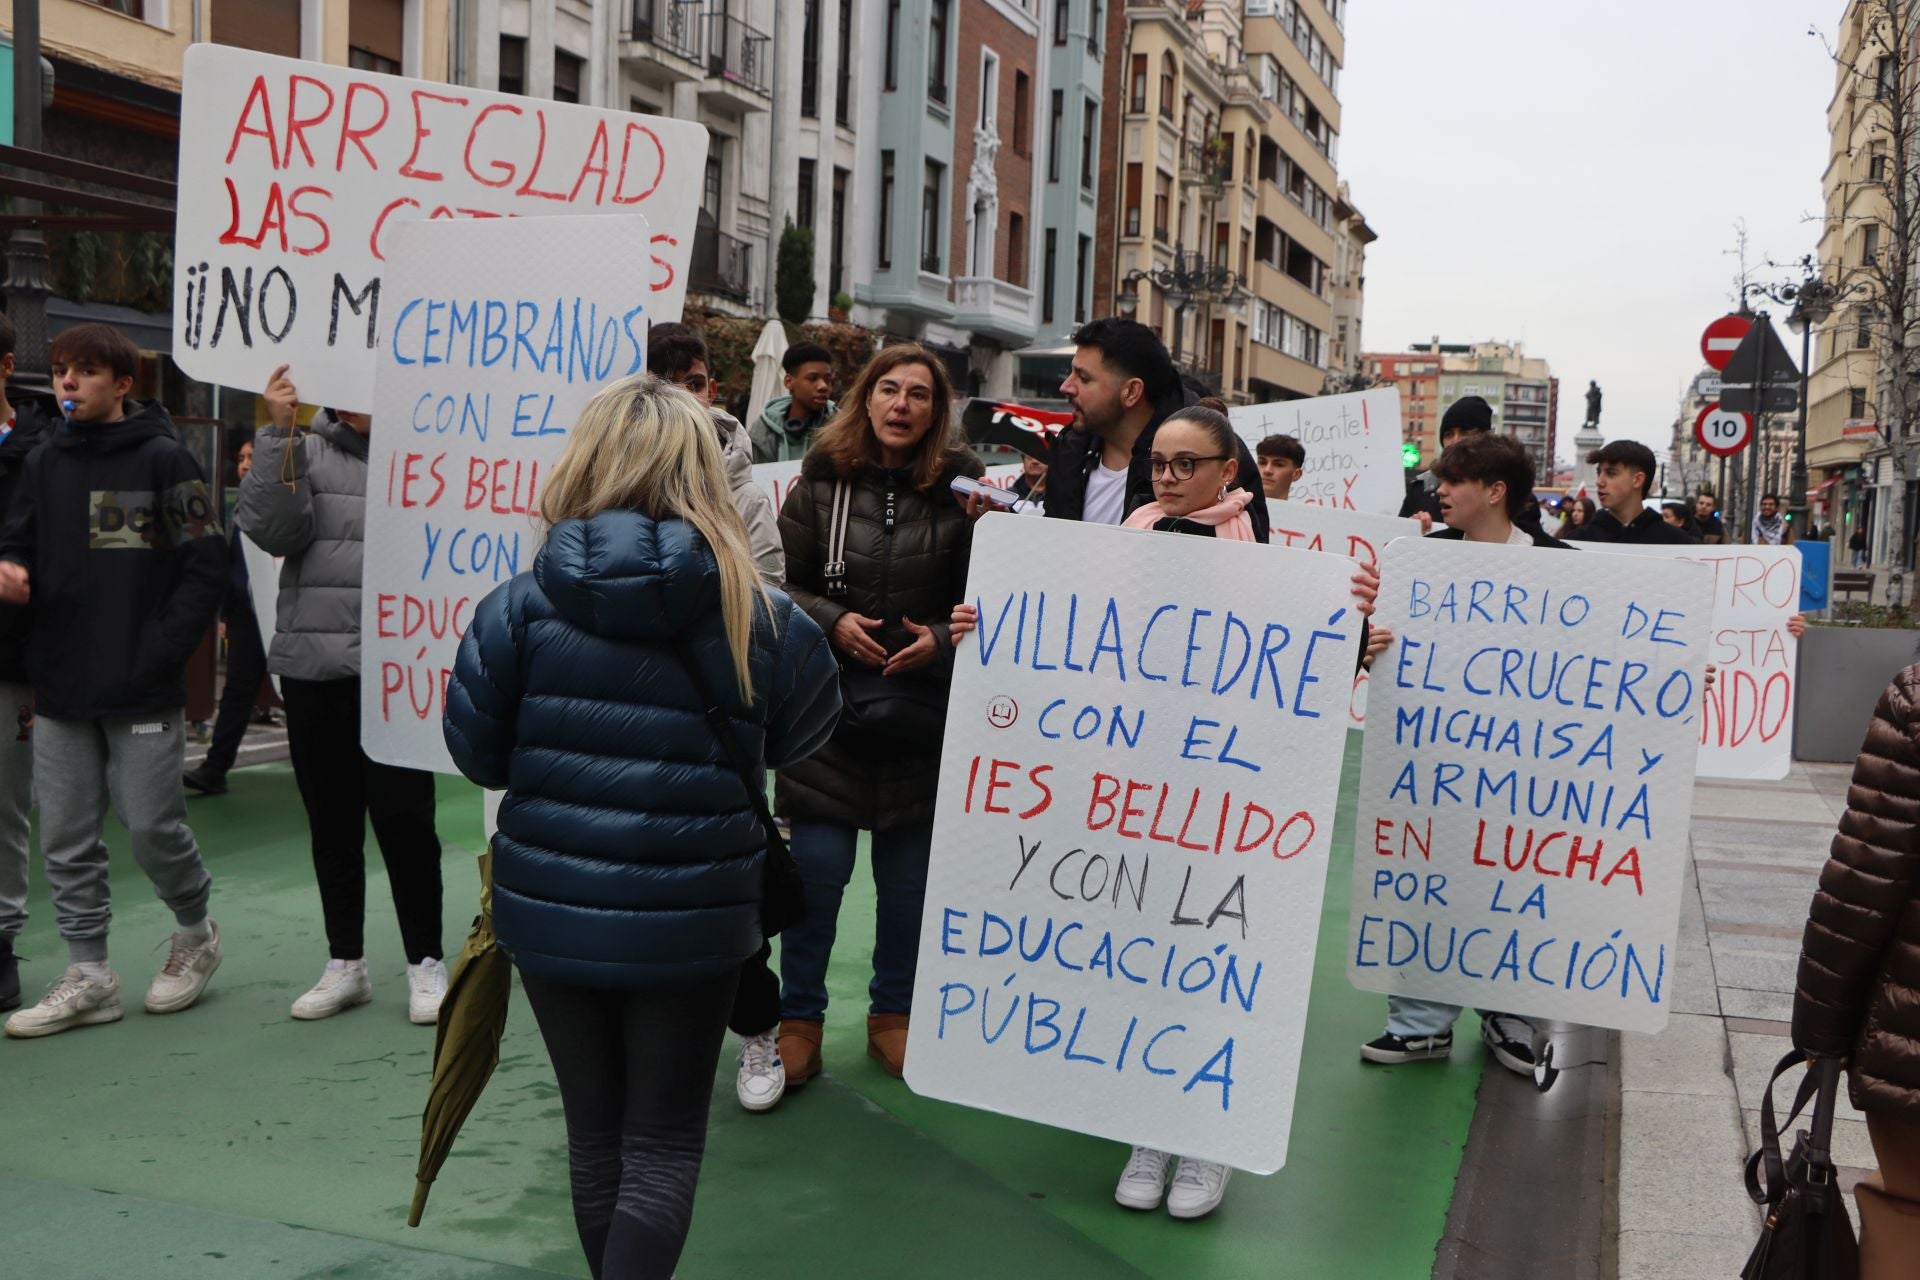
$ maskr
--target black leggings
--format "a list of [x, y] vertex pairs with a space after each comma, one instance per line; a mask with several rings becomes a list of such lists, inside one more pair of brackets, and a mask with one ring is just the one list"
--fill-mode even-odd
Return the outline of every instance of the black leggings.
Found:
[[553, 1062], [566, 1120], [575, 1224], [595, 1280], [667, 1280], [672, 1274], [688, 1233], [705, 1142], [714, 1077], [738, 975], [734, 972], [686, 986], [633, 990], [604, 990], [554, 983], [523, 976], [523, 985]]

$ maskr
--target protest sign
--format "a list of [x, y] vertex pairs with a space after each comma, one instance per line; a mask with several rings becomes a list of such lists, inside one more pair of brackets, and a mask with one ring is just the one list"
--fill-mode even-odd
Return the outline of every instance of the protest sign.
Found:
[[[1378, 555], [1393, 538], [1421, 536], [1418, 521], [1283, 500], [1267, 500], [1271, 545], [1293, 547], [1345, 556], [1354, 563], [1378, 570]], [[1364, 729], [1370, 673], [1362, 668], [1355, 671], [1350, 709], [1350, 723], [1353, 728]]]
[[1793, 546], [1634, 546], [1603, 544], [1591, 548], [1599, 552], [1678, 559], [1701, 564], [1713, 570], [1714, 596], [1708, 660], [1716, 666], [1715, 687], [1705, 692], [1698, 727], [1700, 747], [1695, 772], [1699, 777], [1776, 780], [1786, 777], [1791, 768], [1797, 695], [1797, 640], [1788, 632], [1787, 621], [1799, 608], [1803, 580], [1801, 548]]
[[1299, 439], [1307, 455], [1301, 475], [1292, 484], [1289, 501], [1378, 514], [1398, 514], [1405, 497], [1406, 473], [1401, 455], [1402, 431], [1398, 389], [1390, 387], [1347, 394], [1232, 407], [1228, 414], [1233, 427], [1251, 449], [1270, 434], [1287, 434]]
[[[191, 377], [257, 391], [277, 364], [287, 361], [297, 382], [336, 408], [372, 410], [375, 350], [394, 306], [389, 281], [396, 226], [405, 221], [571, 214], [645, 214], [651, 229], [636, 250], [648, 267], [648, 305], [652, 319], [678, 318], [686, 286], [708, 140], [706, 130], [694, 123], [403, 78], [206, 43], [189, 47], [184, 62], [175, 248], [174, 359]], [[488, 273], [501, 263], [472, 262], [469, 271]]]
[[[277, 630], [277, 608], [282, 560], [261, 548], [243, 532], [239, 542], [248, 576], [249, 598], [258, 626], [263, 652], [271, 652], [272, 642]], [[277, 695], [279, 690], [278, 675], [270, 677]]]
[[1681, 891], [1712, 608], [1712, 575], [1698, 564], [1407, 538], [1386, 549], [1376, 619], [1397, 637], [1375, 665], [1360, 781], [1348, 947], [1349, 977], [1361, 989], [1624, 1030], [1658, 1031], [1671, 1003]]
[[[370, 440], [361, 623], [363, 747], [376, 761], [453, 773], [441, 730], [445, 684], [474, 605], [493, 588], [532, 566], [542, 530], [536, 521], [542, 487], [584, 405], [607, 383], [644, 369], [650, 301], [646, 222], [638, 214], [592, 218], [410, 222], [390, 229], [395, 255], [385, 283], [394, 318], [390, 339], [380, 347], [374, 428]], [[489, 339], [486, 318], [500, 311], [524, 322], [529, 339]]]
[[988, 514], [975, 532], [967, 597], [981, 608], [979, 631], [959, 646], [949, 707], [906, 1074], [917, 1093], [1268, 1173], [1285, 1160], [1346, 727], [1346, 704], [1360, 627], [1346, 561], [1322, 554], [1056, 520], [1024, 520]]

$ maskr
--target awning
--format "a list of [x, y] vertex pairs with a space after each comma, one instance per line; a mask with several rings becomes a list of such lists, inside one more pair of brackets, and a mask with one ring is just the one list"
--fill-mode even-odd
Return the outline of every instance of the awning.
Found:
[[144, 312], [128, 307], [96, 302], [80, 303], [50, 295], [45, 302], [48, 333], [55, 334], [75, 325], [91, 322], [105, 323], [121, 331], [142, 351], [165, 355], [171, 354], [172, 318], [169, 314]]
[[1834, 476], [1810, 488], [1809, 494], [1818, 494], [1828, 489], [1839, 482], [1843, 478], [1839, 476]]

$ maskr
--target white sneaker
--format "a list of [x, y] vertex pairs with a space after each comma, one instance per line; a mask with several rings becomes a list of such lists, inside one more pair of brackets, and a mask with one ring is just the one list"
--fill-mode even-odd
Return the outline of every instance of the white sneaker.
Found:
[[204, 942], [190, 944], [182, 933], [176, 932], [172, 937], [167, 960], [150, 985], [144, 1007], [149, 1014], [164, 1014], [182, 1011], [197, 1002], [211, 977], [220, 965], [222, 958], [217, 925], [208, 920], [209, 936]]
[[364, 960], [346, 961], [330, 960], [318, 983], [293, 1003], [290, 1016], [298, 1020], [317, 1020], [330, 1017], [351, 1007], [369, 1002], [373, 995]]
[[1115, 1189], [1115, 1201], [1126, 1208], [1151, 1212], [1159, 1207], [1165, 1194], [1168, 1168], [1172, 1158], [1168, 1153], [1136, 1145]]
[[1211, 1214], [1221, 1203], [1232, 1170], [1226, 1165], [1183, 1157], [1179, 1162], [1167, 1200], [1169, 1216], [1179, 1219], [1195, 1219]]
[[110, 972], [105, 983], [90, 978], [76, 965], [67, 969], [38, 1004], [15, 1012], [5, 1023], [5, 1034], [17, 1038], [33, 1038], [51, 1035], [79, 1026], [102, 1024], [120, 1020], [123, 1015], [118, 977]]
[[429, 957], [417, 965], [407, 965], [409, 985], [409, 1020], [416, 1025], [435, 1025], [437, 1021], [441, 1005], [448, 990], [448, 974], [445, 964], [440, 960]]
[[773, 1108], [783, 1097], [786, 1086], [786, 1072], [778, 1051], [776, 1031], [771, 1031], [745, 1038], [739, 1054], [736, 1093], [740, 1105], [749, 1112], [764, 1112]]

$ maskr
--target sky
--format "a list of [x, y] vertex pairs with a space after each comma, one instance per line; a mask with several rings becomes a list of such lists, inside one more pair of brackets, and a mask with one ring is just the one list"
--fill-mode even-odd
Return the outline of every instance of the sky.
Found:
[[[1810, 26], [1835, 43], [1844, 0], [1605, 0], [1601, 3], [1535, 0], [1352, 0], [1345, 23], [1340, 174], [1379, 239], [1368, 248], [1363, 332], [1367, 351], [1395, 351], [1424, 342], [1520, 341], [1561, 379], [1559, 453], [1569, 459], [1590, 378], [1603, 389], [1602, 433], [1666, 448], [1682, 391], [1700, 369], [1699, 332], [1735, 302], [1737, 225], [1746, 226], [1748, 270], [1759, 283], [1798, 279], [1797, 261], [1817, 245], [1821, 178], [1829, 148], [1825, 111], [1836, 84], [1834, 63]], [[1797, 361], [1800, 341], [1781, 329]]]

